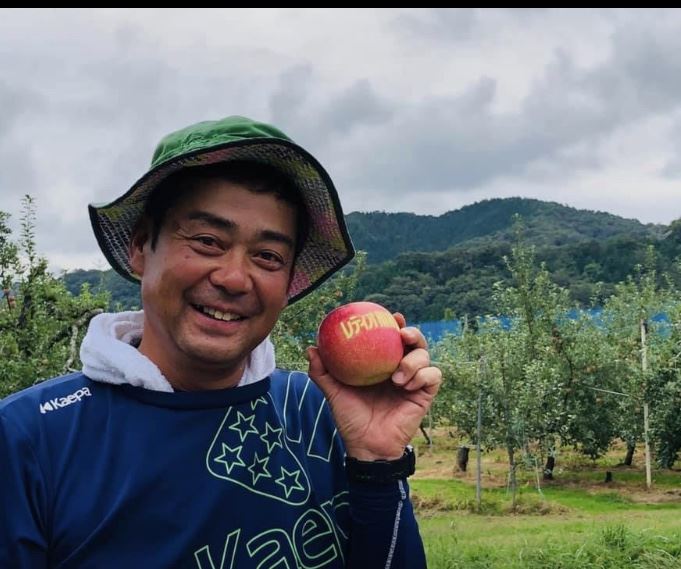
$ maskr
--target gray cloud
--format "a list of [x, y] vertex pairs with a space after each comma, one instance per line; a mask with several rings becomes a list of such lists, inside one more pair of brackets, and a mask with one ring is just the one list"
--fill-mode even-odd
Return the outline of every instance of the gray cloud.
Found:
[[[30, 193], [38, 199], [39, 236], [45, 253], [81, 254], [94, 248], [86, 213], [87, 202], [111, 201], [146, 171], [154, 146], [166, 133], [196, 121], [239, 113], [275, 123], [319, 158], [342, 190], [347, 209], [362, 209], [369, 195], [376, 207], [425, 210], [423, 195], [431, 196], [433, 213], [441, 213], [442, 205], [485, 195], [486, 188], [532, 188], [534, 197], [558, 184], [566, 184], [574, 174], [600, 176], [612, 166], [612, 140], [638, 125], [681, 114], [681, 16], [678, 12], [494, 10], [389, 10], [366, 13], [337, 11], [330, 16], [309, 11], [260, 13], [223, 11], [200, 14], [189, 12], [3, 11], [0, 15], [0, 108], [0, 208], [18, 214], [22, 194]], [[681, 176], [681, 160], [672, 153], [681, 138], [677, 128], [669, 141], [660, 134], [660, 151], [671, 157], [651, 185]]]
[[472, 38], [478, 23], [478, 9], [464, 8], [442, 8], [414, 11], [398, 15], [394, 20], [393, 24], [396, 29], [417, 39], [423, 39], [430, 42], [447, 41], [456, 41]]
[[321, 88], [319, 78], [310, 65], [292, 67], [279, 75], [275, 90], [271, 93], [269, 105], [271, 114], [271, 121], [293, 137], [298, 143], [320, 155], [331, 154], [335, 149], [337, 140], [342, 140], [355, 131], [374, 128], [389, 123], [395, 109], [391, 102], [377, 94], [369, 79], [360, 79], [343, 88], [319, 95]]
[[681, 180], [681, 111], [674, 116], [670, 118], [670, 137], [672, 141], [671, 150], [671, 156], [660, 169], [660, 174], [669, 180]]
[[388, 102], [381, 99], [375, 92], [368, 79], [361, 79], [352, 84], [347, 90], [339, 94], [328, 106], [321, 115], [320, 131], [343, 135], [353, 129], [373, 125], [385, 124], [393, 116], [393, 111]]
[[276, 86], [269, 99], [269, 104], [272, 122], [285, 128], [294, 125], [301, 120], [305, 113], [308, 92], [312, 87], [314, 71], [310, 64], [297, 65], [284, 71], [279, 77]]
[[[675, 55], [681, 51], [681, 34], [661, 35], [657, 29], [640, 30], [631, 40], [627, 30], [619, 30], [614, 39], [612, 57], [594, 68], [586, 71], [577, 67], [567, 53], [558, 51], [544, 73], [534, 84], [519, 110], [515, 112], [497, 113], [492, 106], [496, 92], [494, 79], [483, 78], [461, 95], [428, 100], [402, 108], [384, 131], [373, 133], [371, 152], [366, 144], [357, 154], [351, 185], [358, 186], [362, 180], [372, 180], [372, 190], [391, 194], [397, 189], [407, 192], [416, 188], [426, 191], [470, 191], [499, 177], [525, 176], [536, 161], [553, 161], [571, 169], [595, 169], [603, 166], [596, 153], [599, 143], [619, 129], [642, 119], [681, 108], [681, 60]], [[590, 143], [594, 152], [574, 150], [574, 145]]]

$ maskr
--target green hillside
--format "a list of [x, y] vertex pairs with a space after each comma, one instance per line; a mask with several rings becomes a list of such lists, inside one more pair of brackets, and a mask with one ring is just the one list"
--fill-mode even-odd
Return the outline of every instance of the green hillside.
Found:
[[[636, 265], [644, 262], [648, 247], [653, 246], [657, 252], [657, 267], [660, 274], [668, 272], [676, 278], [678, 271], [674, 261], [681, 253], [681, 222], [676, 222], [669, 227], [641, 223], [606, 213], [575, 209], [558, 204], [531, 199], [511, 198], [486, 200], [439, 216], [423, 216], [410, 213], [349, 213], [347, 221], [356, 249], [368, 252], [369, 266], [361, 278], [357, 292], [358, 298], [367, 298], [408, 314], [411, 321], [437, 320], [456, 316], [484, 314], [490, 310], [490, 292], [494, 283], [508, 278], [503, 257], [510, 253], [514, 237], [514, 222], [517, 215], [522, 218], [524, 241], [536, 247], [538, 259], [545, 263], [556, 281], [570, 290], [575, 301], [584, 305], [610, 294], [614, 285], [632, 273]], [[73, 271], [64, 276], [67, 287], [74, 293], [86, 282], [95, 290], [103, 288], [111, 292], [112, 308], [136, 308], [140, 306], [138, 286], [124, 280], [112, 271], [92, 271]]]

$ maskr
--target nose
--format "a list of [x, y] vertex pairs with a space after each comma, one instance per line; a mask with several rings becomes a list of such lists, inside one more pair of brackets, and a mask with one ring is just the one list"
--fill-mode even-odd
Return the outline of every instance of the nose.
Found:
[[232, 251], [230, 254], [222, 256], [219, 262], [210, 274], [210, 282], [215, 286], [223, 289], [228, 293], [233, 295], [246, 293], [251, 291], [253, 287], [252, 277], [249, 271], [249, 260], [247, 256], [236, 251]]

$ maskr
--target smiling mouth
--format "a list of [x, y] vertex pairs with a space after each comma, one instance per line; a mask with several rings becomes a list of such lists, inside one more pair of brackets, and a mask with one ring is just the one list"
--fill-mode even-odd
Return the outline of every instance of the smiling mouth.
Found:
[[245, 317], [234, 313], [217, 311], [213, 308], [200, 305], [193, 304], [192, 306], [197, 310], [202, 313], [216, 320], [223, 321], [237, 321], [244, 320]]

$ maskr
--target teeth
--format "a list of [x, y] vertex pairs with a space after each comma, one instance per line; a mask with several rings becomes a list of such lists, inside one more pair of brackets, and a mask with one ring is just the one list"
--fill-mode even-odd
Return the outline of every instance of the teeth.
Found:
[[232, 313], [222, 312], [209, 307], [200, 306], [201, 310], [205, 313], [216, 319], [226, 321], [231, 321], [241, 319], [240, 316]]
[[[225, 313], [224, 313], [221, 318], [221, 319], [225, 321], [229, 321], [241, 319], [241, 317], [235, 314]], [[219, 313], [216, 313], [215, 317], [217, 318]]]

